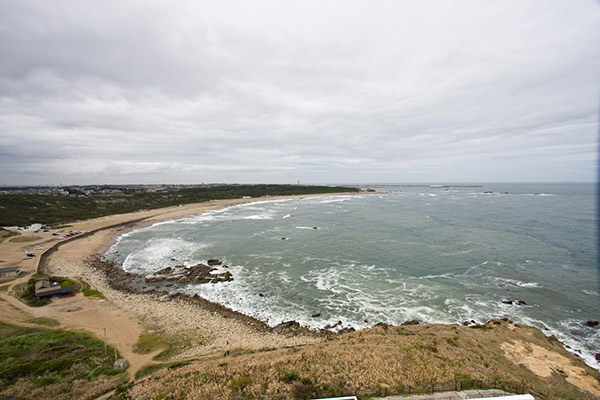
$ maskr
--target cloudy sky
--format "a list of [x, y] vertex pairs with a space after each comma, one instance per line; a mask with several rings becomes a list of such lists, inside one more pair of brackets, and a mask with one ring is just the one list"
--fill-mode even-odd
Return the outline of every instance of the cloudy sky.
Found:
[[0, 0], [0, 184], [185, 183], [218, 182], [343, 183], [382, 182], [596, 181], [600, 68], [600, 3], [593, 0], [506, 0], [258, 1], [129, 1]]

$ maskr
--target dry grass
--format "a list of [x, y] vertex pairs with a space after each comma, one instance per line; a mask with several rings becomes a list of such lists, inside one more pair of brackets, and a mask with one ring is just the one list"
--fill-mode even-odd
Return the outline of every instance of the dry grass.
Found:
[[[128, 389], [127, 396], [138, 399], [152, 399], [162, 395], [174, 399], [240, 399], [253, 398], [276, 399], [294, 399], [335, 396], [351, 394], [363, 396], [403, 393], [418, 386], [463, 381], [463, 387], [481, 381], [506, 383], [508, 389], [524, 384], [530, 391], [545, 394], [550, 390], [554, 398], [590, 398], [565, 381], [565, 377], [558, 374], [546, 379], [540, 378], [524, 367], [516, 365], [505, 357], [500, 345], [505, 340], [519, 339], [567, 354], [560, 345], [547, 339], [537, 328], [519, 327], [512, 331], [506, 323], [487, 330], [443, 325], [395, 327], [381, 327], [339, 336], [315, 345], [244, 354], [197, 362], [175, 370], [161, 370]], [[597, 370], [586, 369], [598, 378]]]

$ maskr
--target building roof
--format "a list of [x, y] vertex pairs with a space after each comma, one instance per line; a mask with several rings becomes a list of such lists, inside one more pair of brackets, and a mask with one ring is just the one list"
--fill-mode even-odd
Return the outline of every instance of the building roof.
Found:
[[53, 285], [49, 282], [48, 278], [43, 278], [35, 283], [35, 296], [39, 298], [45, 297], [49, 297], [57, 295], [66, 294], [73, 294], [74, 290], [73, 286], [61, 287], [59, 284]]
[[5, 272], [18, 272], [19, 270], [19, 268], [17, 267], [8, 267], [4, 268], [0, 268], [0, 273]]

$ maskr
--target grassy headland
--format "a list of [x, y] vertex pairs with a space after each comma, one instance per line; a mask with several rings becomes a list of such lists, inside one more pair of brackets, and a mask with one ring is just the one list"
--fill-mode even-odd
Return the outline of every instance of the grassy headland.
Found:
[[[502, 321], [489, 322], [483, 329], [453, 325], [381, 326], [356, 332], [332, 336], [319, 344], [287, 348], [232, 352], [230, 356], [215, 355], [204, 360], [185, 363], [153, 364], [141, 370], [139, 377], [151, 374], [149, 378], [138, 381], [119, 391], [117, 398], [151, 399], [161, 397], [179, 399], [238, 399], [255, 398], [278, 399], [301, 399], [350, 395], [364, 397], [420, 393], [461, 389], [500, 388], [510, 392], [528, 392], [539, 398], [591, 399], [595, 397], [582, 389], [587, 382], [593, 390], [600, 374], [564, 350], [558, 341], [546, 337], [536, 328], [515, 325]], [[573, 380], [574, 371], [586, 370], [588, 382]], [[523, 357], [521, 365], [512, 361], [510, 352], [516, 347]]]

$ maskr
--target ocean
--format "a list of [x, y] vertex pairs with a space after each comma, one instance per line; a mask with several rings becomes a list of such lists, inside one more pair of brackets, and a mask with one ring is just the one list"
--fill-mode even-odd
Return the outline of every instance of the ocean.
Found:
[[536, 326], [548, 335], [554, 335], [593, 368], [600, 368], [594, 356], [600, 349], [600, 327], [587, 327], [586, 320], [600, 320], [600, 304], [597, 239], [596, 186], [590, 183], [531, 184], [496, 183], [467, 186], [433, 187], [427, 186], [368, 186], [381, 193], [286, 200], [270, 200], [235, 206], [204, 214], [156, 224], [121, 236], [104, 256], [129, 272], [147, 275], [169, 266], [192, 265], [216, 258], [225, 261], [234, 281], [214, 284], [172, 286], [171, 290], [200, 296], [274, 325], [291, 319], [311, 328], [366, 328], [381, 322], [397, 325], [409, 320], [431, 323], [485, 322], [493, 318], [508, 318], [515, 322]]

